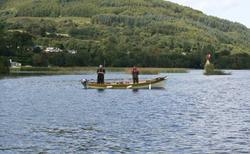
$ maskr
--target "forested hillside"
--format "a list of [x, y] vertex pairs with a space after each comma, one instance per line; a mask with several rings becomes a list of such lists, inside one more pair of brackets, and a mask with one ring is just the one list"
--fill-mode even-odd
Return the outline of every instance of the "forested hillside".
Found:
[[[9, 57], [26, 65], [41, 66], [53, 65], [58, 66], [94, 66], [105, 63], [106, 66], [130, 66], [134, 65], [156, 67], [178, 67], [201, 68], [203, 67], [205, 55], [211, 52], [213, 60], [217, 67], [224, 68], [250, 68], [250, 30], [242, 24], [232, 22], [203, 14], [202, 12], [178, 5], [167, 1], [159, 0], [0, 0], [1, 9], [0, 13], [2, 25], [4, 25], [2, 34], [5, 43], [0, 46], [0, 56]], [[64, 52], [54, 53], [43, 53], [45, 47], [59, 47]], [[70, 54], [66, 50], [76, 50], [77, 54]]]

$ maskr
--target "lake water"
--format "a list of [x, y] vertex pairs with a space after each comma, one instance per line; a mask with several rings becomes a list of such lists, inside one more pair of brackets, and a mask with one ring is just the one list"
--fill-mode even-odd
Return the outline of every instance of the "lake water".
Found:
[[[159, 74], [169, 76], [165, 90], [140, 90], [136, 91], [128, 90], [106, 90], [102, 91], [94, 90], [84, 90], [79, 81], [82, 78], [93, 79], [96, 75], [71, 75], [26, 77], [20, 78], [7, 78], [0, 80], [0, 153], [105, 153], [186, 153], [250, 153], [250, 71], [232, 71], [232, 76], [206, 76], [202, 75], [202, 71], [195, 70], [185, 74]], [[130, 75], [118, 73], [106, 74], [106, 78], [129, 78]], [[146, 78], [151, 78], [155, 76], [140, 76]]]

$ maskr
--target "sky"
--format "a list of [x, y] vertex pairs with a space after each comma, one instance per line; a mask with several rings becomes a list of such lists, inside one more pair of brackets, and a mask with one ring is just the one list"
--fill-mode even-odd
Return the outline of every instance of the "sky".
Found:
[[250, 28], [250, 0], [168, 0], [172, 2], [173, 2], [186, 6], [199, 10], [208, 15], [211, 15], [216, 16], [220, 18], [227, 19], [231, 21], [237, 22], [241, 23], [249, 28]]

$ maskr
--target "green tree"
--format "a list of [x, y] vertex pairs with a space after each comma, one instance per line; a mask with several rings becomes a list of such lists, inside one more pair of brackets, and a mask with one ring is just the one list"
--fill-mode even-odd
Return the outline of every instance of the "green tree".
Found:
[[0, 74], [5, 74], [9, 73], [9, 62], [7, 58], [5, 57], [0, 57]]
[[40, 67], [44, 66], [48, 66], [48, 60], [46, 55], [44, 54], [34, 54], [32, 58], [33, 62], [33, 66], [40, 66]]

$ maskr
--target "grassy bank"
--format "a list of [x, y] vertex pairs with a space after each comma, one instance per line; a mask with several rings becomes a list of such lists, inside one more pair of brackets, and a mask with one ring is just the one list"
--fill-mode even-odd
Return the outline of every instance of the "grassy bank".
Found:
[[[95, 73], [97, 68], [98, 67], [23, 67], [19, 68], [11, 68], [10, 73], [13, 74], [46, 74], [50, 75], [55, 74], [78, 74], [91, 73]], [[140, 72], [140, 74], [150, 74], [169, 73], [187, 73], [188, 71], [187, 69], [181, 68], [139, 68]], [[130, 73], [131, 69], [132, 68], [120, 67], [107, 67], [106, 70], [106, 72], [119, 72]]]
[[215, 69], [214, 65], [210, 63], [207, 63], [205, 66], [204, 76], [205, 75], [231, 75], [231, 73], [227, 73], [221, 70]]
[[215, 70], [212, 72], [204, 72], [204, 75], [231, 75], [231, 73], [228, 73], [221, 70]]
[[[140, 74], [152, 74], [167, 73], [187, 73], [188, 71], [188, 69], [180, 68], [139, 68], [140, 72]], [[132, 68], [126, 68], [126, 72], [129, 73], [130, 73], [131, 69]]]

